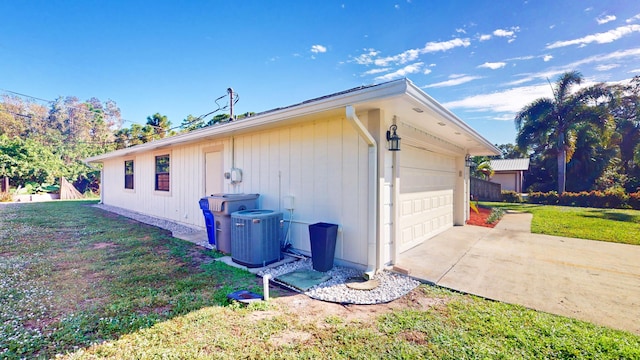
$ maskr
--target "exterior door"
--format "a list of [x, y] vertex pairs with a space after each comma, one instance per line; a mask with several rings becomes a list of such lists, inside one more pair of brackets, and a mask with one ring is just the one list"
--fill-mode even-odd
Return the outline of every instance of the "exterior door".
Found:
[[210, 152], [205, 152], [205, 194], [208, 196], [214, 194], [223, 192], [223, 168], [222, 151], [214, 151]]

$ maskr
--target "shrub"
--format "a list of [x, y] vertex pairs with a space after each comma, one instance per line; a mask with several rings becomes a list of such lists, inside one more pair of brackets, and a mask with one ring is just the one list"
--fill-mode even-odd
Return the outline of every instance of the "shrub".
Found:
[[12, 202], [13, 200], [13, 199], [12, 195], [8, 192], [0, 192], [0, 202]]
[[497, 221], [501, 219], [501, 218], [504, 214], [504, 210], [500, 208], [492, 208], [490, 215], [487, 218], [486, 223], [488, 224], [492, 224]]
[[604, 199], [604, 206], [602, 207], [609, 208], [620, 208], [624, 206], [622, 205], [627, 203], [628, 197], [623, 188], [619, 187], [610, 188], [605, 190], [603, 195]]
[[549, 205], [557, 205], [559, 201], [559, 197], [556, 191], [552, 191], [547, 193], [539, 192], [534, 192], [529, 194], [528, 201], [531, 203]]
[[521, 195], [513, 191], [504, 190], [501, 192], [502, 196], [502, 200], [503, 202], [512, 203], [519, 203], [523, 202]]
[[555, 192], [543, 193], [538, 192], [529, 194], [528, 202], [533, 203], [549, 205], [554, 205], [556, 204], [566, 206], [605, 208], [629, 208], [640, 209], [640, 193], [626, 194], [623, 188], [616, 187], [608, 189], [604, 191], [592, 191], [588, 192], [584, 191], [576, 193], [566, 192], [559, 196]]
[[640, 210], [640, 192], [636, 192], [634, 193], [630, 193], [628, 196], [627, 204], [632, 208], [638, 210]]

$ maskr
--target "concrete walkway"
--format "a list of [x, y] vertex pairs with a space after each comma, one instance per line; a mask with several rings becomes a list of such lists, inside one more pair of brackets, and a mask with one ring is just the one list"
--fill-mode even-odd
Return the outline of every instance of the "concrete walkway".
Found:
[[534, 309], [587, 321], [640, 334], [640, 246], [534, 234], [530, 233], [531, 214], [511, 213], [504, 216], [495, 229], [473, 226], [455, 227], [400, 255], [399, 267], [409, 270], [411, 276], [452, 289], [504, 302], [522, 305]]

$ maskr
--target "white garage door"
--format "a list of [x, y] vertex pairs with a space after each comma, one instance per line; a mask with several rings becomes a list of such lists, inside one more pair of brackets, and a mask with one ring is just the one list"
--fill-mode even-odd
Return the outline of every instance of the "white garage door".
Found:
[[420, 244], [425, 240], [453, 226], [453, 195], [456, 179], [455, 158], [406, 145], [401, 151], [400, 158], [400, 229], [399, 253], [405, 251]]

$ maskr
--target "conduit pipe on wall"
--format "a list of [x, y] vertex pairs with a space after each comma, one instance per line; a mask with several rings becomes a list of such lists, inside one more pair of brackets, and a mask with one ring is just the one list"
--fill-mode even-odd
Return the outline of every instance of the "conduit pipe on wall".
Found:
[[367, 268], [365, 275], [370, 278], [373, 278], [377, 269], [381, 268], [380, 258], [379, 254], [381, 253], [380, 244], [377, 238], [377, 216], [378, 202], [377, 175], [378, 171], [377, 158], [378, 147], [375, 138], [369, 132], [356, 115], [355, 109], [350, 104], [346, 108], [346, 118], [354, 127], [360, 136], [364, 139], [368, 146], [369, 154], [369, 166], [368, 187], [370, 206], [368, 206], [368, 223], [369, 227], [368, 232], [367, 255]]

